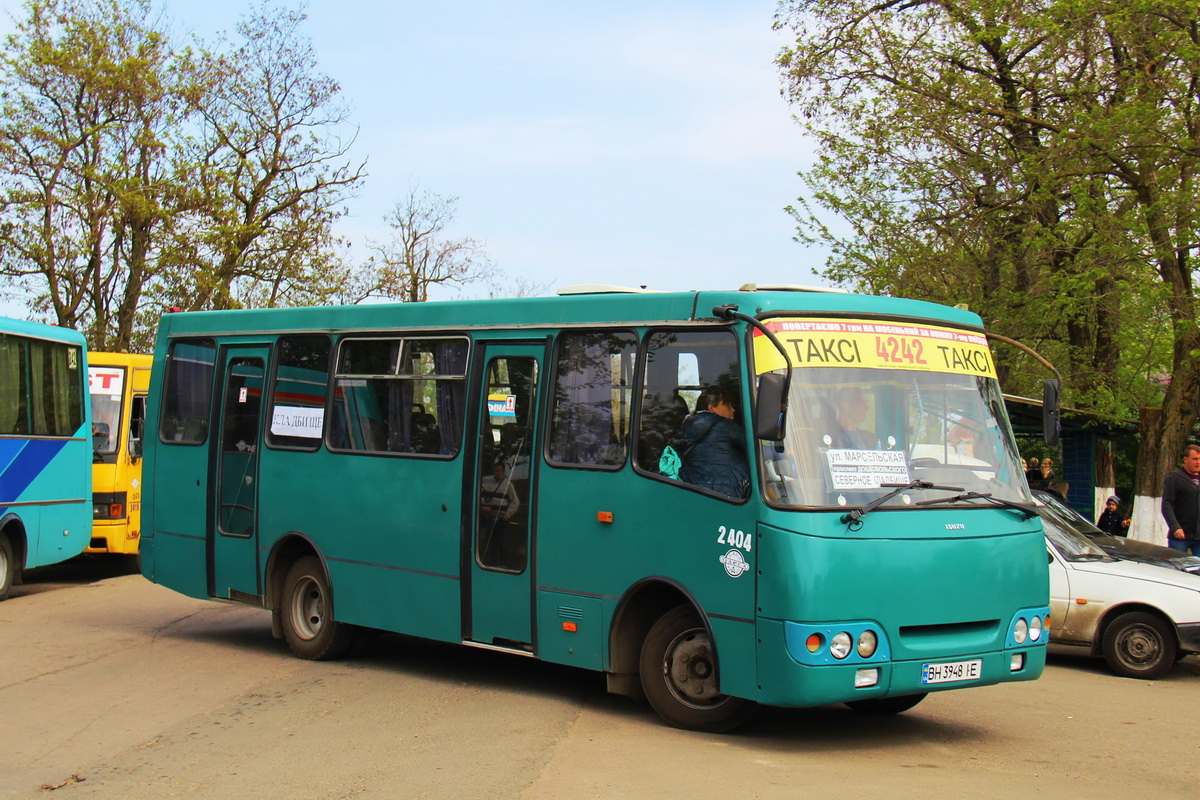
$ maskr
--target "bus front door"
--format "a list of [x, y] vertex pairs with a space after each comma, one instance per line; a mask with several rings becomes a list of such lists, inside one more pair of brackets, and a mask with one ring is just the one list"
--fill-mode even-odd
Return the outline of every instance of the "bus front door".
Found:
[[495, 343], [481, 346], [482, 372], [480, 413], [477, 419], [474, 458], [468, 460], [466, 486], [474, 487], [472, 502], [467, 503], [471, 537], [466, 549], [469, 553], [469, 615], [463, 627], [467, 641], [505, 648], [532, 651], [533, 524], [536, 498], [533, 488], [536, 477], [538, 444], [536, 423], [544, 346]]
[[259, 584], [257, 518], [256, 507], [261, 426], [261, 404], [264, 391], [268, 348], [260, 346], [230, 346], [223, 348], [219, 358], [221, 397], [219, 428], [212, 441], [215, 450], [209, 474], [214, 482], [210, 494], [214, 503], [208, 535], [209, 594], [214, 597], [246, 600], [261, 595]]

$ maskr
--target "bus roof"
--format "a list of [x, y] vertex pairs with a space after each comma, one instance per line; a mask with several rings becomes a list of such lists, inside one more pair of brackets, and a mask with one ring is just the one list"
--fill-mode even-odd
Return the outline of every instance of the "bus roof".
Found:
[[767, 316], [779, 313], [881, 317], [931, 321], [982, 330], [982, 320], [973, 312], [923, 301], [858, 294], [800, 289], [758, 289], [750, 285], [737, 290], [673, 292], [653, 292], [595, 285], [562, 296], [453, 301], [172, 313], [162, 316], [159, 332], [174, 336], [264, 331], [414, 328], [460, 330], [491, 327], [554, 328], [566, 325], [627, 324], [714, 320], [713, 307], [733, 304], [743, 313]]
[[86, 344], [84, 336], [79, 332], [73, 329], [4, 317], [0, 317], [0, 333], [9, 333], [28, 337], [60, 342], [67, 342], [82, 345]]
[[93, 366], [117, 366], [150, 367], [154, 357], [149, 354], [135, 354], [89, 351], [88, 356], [89, 364]]

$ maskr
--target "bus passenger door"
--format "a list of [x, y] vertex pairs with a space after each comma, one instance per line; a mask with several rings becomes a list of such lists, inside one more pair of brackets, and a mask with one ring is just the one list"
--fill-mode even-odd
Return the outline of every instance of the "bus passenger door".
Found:
[[472, 501], [465, 504], [471, 535], [466, 547], [469, 558], [469, 616], [463, 627], [466, 640], [499, 647], [532, 651], [533, 525], [538, 454], [537, 424], [543, 345], [480, 344], [482, 369], [480, 412], [476, 420], [474, 457], [467, 460], [466, 486], [473, 487]]
[[269, 349], [262, 346], [230, 346], [222, 349], [219, 359], [221, 393], [217, 436], [211, 438], [213, 448], [210, 475], [213, 482], [209, 493], [213, 501], [208, 534], [209, 595], [215, 597], [247, 600], [260, 595], [257, 545], [258, 541], [256, 504], [258, 488], [258, 467], [261, 442], [261, 408]]

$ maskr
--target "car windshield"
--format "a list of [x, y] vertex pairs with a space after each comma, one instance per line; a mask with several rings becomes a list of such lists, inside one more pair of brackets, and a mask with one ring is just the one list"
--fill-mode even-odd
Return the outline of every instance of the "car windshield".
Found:
[[1090, 536], [1102, 533], [1095, 525], [1053, 493], [1042, 490], [1033, 490], [1034, 498], [1048, 506], [1073, 528]]
[[[948, 499], [965, 491], [986, 494], [1003, 501], [1030, 502], [997, 380], [970, 370], [940, 371], [905, 365], [893, 368], [874, 366], [798, 367], [792, 370], [786, 432], [783, 442], [759, 442], [767, 497], [777, 503], [790, 506], [858, 507], [884, 495], [893, 487], [919, 481], [939, 488], [919, 487], [898, 494], [883, 505], [887, 508], [913, 507], [920, 502]], [[982, 500], [971, 500], [969, 504], [990, 505]]]
[[1089, 561], [1107, 561], [1116, 560], [1109, 556], [1087, 537], [1068, 527], [1051, 514], [1041, 515], [1046, 537], [1063, 559], [1070, 562]]

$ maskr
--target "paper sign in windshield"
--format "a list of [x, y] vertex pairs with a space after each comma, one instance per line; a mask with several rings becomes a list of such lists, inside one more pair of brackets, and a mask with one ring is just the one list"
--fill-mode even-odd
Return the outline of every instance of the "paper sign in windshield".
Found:
[[309, 438], [321, 438], [324, 410], [319, 408], [276, 406], [273, 412], [271, 424], [271, 433], [278, 436], [285, 436]]
[[884, 484], [906, 484], [910, 482], [905, 452], [900, 451], [831, 449], [826, 452], [834, 490], [845, 490], [877, 489]]

